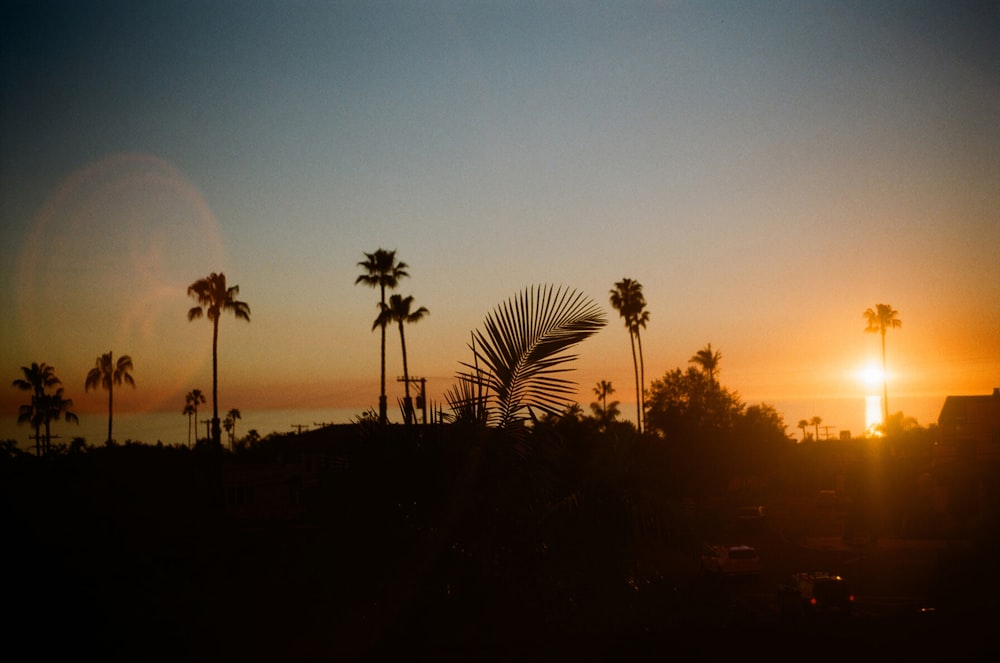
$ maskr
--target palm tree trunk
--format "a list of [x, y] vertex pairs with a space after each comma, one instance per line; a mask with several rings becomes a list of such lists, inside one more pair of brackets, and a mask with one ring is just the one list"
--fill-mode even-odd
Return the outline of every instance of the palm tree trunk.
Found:
[[407, 358], [403, 320], [399, 320], [399, 329], [401, 341], [401, 345], [403, 366], [404, 388], [404, 420], [406, 425], [411, 425], [413, 418], [413, 411], [409, 388], [409, 379]]
[[114, 367], [113, 355], [111, 351], [108, 352], [108, 390], [109, 392], [108, 425], [107, 444], [110, 445], [112, 438], [112, 423], [113, 401]]
[[643, 421], [640, 432], [645, 429], [644, 421], [645, 413], [645, 392], [644, 369], [644, 361], [642, 347], [641, 338], [638, 326], [637, 325], [635, 333], [638, 346], [640, 373], [640, 390], [641, 410]]
[[218, 322], [218, 316], [213, 321], [213, 342], [212, 357], [213, 379], [213, 416], [211, 424], [211, 435], [213, 442], [216, 447], [221, 446], [221, 428], [218, 413], [218, 400], [217, 396], [218, 388], [217, 366]]
[[33, 411], [33, 416], [36, 417], [34, 426], [35, 434], [36, 457], [40, 457], [42, 452], [41, 424], [38, 418], [38, 412], [37, 408], [39, 407], [37, 396], [32, 396]]
[[[379, 420], [382, 425], [387, 424], [387, 405], [385, 376], [386, 370], [386, 327], [383, 323], [381, 327], [380, 368], [380, 385], [379, 408]], [[381, 303], [381, 311], [385, 306], [385, 285], [380, 283]]]
[[112, 423], [113, 401], [113, 381], [114, 383], [113, 376], [109, 379], [109, 404], [108, 427], [108, 433], [107, 438], [109, 446], [112, 439]]
[[640, 375], [636, 352], [636, 341], [634, 332], [629, 329], [634, 368], [637, 403], [637, 431], [641, 434], [643, 430], [642, 415], [642, 402], [639, 383]]

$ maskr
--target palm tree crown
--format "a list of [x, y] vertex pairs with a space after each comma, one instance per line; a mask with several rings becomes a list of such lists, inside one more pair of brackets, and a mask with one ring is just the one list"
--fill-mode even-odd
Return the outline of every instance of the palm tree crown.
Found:
[[719, 351], [713, 351], [710, 342], [704, 348], [698, 351], [689, 359], [689, 363], [694, 363], [699, 365], [711, 382], [715, 382], [715, 375], [722, 356]]
[[113, 361], [112, 352], [110, 351], [97, 357], [95, 365], [88, 373], [85, 383], [85, 390], [102, 388], [107, 390], [109, 402], [108, 409], [108, 426], [107, 445], [112, 443], [113, 389], [115, 385], [119, 386], [126, 384], [134, 388], [136, 383], [130, 373], [133, 369], [133, 363], [130, 355], [124, 355], [118, 358], [117, 362]]
[[29, 423], [34, 429], [36, 455], [41, 455], [43, 447], [47, 447], [47, 440], [43, 440], [40, 432], [43, 425], [47, 425], [47, 418], [49, 409], [44, 401], [48, 389], [61, 385], [61, 380], [55, 375], [54, 367], [42, 362], [20, 367], [24, 377], [15, 379], [11, 385], [23, 391], [30, 391], [32, 395], [30, 404], [20, 406], [17, 423]]
[[883, 424], [889, 421], [889, 411], [887, 395], [886, 358], [885, 341], [886, 331], [891, 328], [900, 328], [902, 323], [898, 316], [898, 312], [889, 305], [885, 304], [877, 304], [875, 309], [867, 308], [863, 314], [866, 321], [865, 331], [871, 333], [880, 333], [881, 337], [883, 392]]
[[238, 319], [250, 320], [250, 309], [248, 304], [235, 298], [239, 295], [239, 286], [227, 287], [226, 278], [223, 273], [212, 273], [208, 277], [200, 279], [189, 286], [186, 292], [198, 302], [198, 306], [193, 307], [188, 311], [187, 318], [191, 321], [206, 315], [213, 325], [213, 344], [212, 348], [213, 382], [212, 392], [213, 404], [212, 435], [215, 446], [221, 445], [221, 428], [218, 412], [218, 364], [217, 360], [218, 334], [218, 323], [223, 312], [230, 311]]
[[591, 408], [601, 425], [606, 427], [609, 423], [613, 422], [620, 413], [618, 407], [619, 401], [612, 401], [609, 405], [608, 400], [608, 396], [615, 393], [615, 389], [610, 381], [604, 380], [600, 380], [593, 389], [593, 393], [598, 397], [598, 402], [591, 403]]
[[240, 410], [236, 408], [233, 408], [228, 411], [224, 422], [225, 428], [230, 438], [230, 446], [232, 450], [235, 446], [236, 436], [236, 421], [242, 418]]
[[815, 439], [818, 443], [819, 439], [819, 427], [823, 420], [820, 416], [814, 416], [809, 420], [808, 424], [815, 427]]
[[[367, 260], [357, 263], [365, 272], [356, 278], [355, 285], [361, 283], [380, 290], [379, 311], [386, 305], [386, 289], [392, 289], [396, 288], [400, 279], [409, 276], [406, 263], [396, 261], [395, 250], [389, 251], [379, 248], [375, 253], [364, 253]], [[380, 415], [380, 423], [387, 423], [387, 411], [385, 381], [385, 325], [381, 325], [380, 379], [380, 395], [379, 399]]]
[[[629, 278], [622, 278], [610, 292], [610, 302], [612, 307], [619, 312], [630, 335], [635, 375], [637, 406], [637, 427], [640, 433], [643, 431], [644, 395], [644, 368], [640, 371], [640, 364], [644, 364], [642, 357], [640, 328], [644, 328], [649, 318], [648, 312], [644, 310], [646, 305], [641, 284]], [[636, 347], [638, 342], [638, 355]]]
[[412, 296], [403, 297], [394, 293], [390, 298], [389, 304], [380, 304], [380, 313], [373, 324], [373, 330], [378, 327], [385, 328], [390, 322], [397, 322], [400, 335], [403, 365], [403, 376], [405, 396], [404, 401], [404, 419], [407, 424], [412, 423], [414, 414], [409, 389], [409, 378], [404, 329], [404, 324], [409, 324], [417, 322], [430, 313], [427, 308], [421, 307], [411, 312], [413, 300]]
[[809, 421], [804, 419], [800, 419], [797, 424], [797, 428], [801, 429], [803, 434], [803, 442], [806, 438], [806, 428], [810, 425]]

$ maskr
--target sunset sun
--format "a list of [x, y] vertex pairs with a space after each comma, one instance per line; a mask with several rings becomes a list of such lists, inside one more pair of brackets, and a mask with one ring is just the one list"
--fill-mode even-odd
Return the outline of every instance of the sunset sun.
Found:
[[867, 389], [876, 389], [881, 388], [883, 377], [883, 371], [875, 363], [869, 363], [859, 370], [859, 377]]

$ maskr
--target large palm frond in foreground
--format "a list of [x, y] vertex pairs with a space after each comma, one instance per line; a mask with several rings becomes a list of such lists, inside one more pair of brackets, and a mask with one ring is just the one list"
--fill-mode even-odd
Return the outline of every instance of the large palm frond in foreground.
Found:
[[473, 363], [461, 363], [465, 369], [458, 374], [461, 386], [449, 392], [451, 408], [459, 415], [485, 410], [487, 424], [504, 430], [532, 416], [533, 409], [558, 415], [570, 402], [570, 398], [575, 392], [575, 383], [561, 375], [571, 370], [565, 365], [577, 357], [569, 352], [571, 348], [596, 332], [607, 323], [604, 313], [594, 302], [577, 291], [544, 285], [530, 287], [497, 307], [485, 320], [484, 329], [474, 332], [472, 341]]

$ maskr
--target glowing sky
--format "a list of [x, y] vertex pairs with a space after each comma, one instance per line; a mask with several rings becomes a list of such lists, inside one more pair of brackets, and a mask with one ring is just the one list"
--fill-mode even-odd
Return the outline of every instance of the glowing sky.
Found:
[[[580, 347], [576, 377], [585, 410], [597, 380], [611, 379], [626, 415], [635, 411], [628, 335], [607, 299], [613, 283], [627, 276], [643, 284], [651, 316], [644, 338], [647, 382], [678, 366], [709, 342], [722, 353], [720, 380], [749, 402], [774, 402], [789, 424], [817, 415], [840, 429], [864, 430], [866, 387], [858, 372], [880, 353], [877, 335], [864, 334], [863, 310], [888, 302], [904, 322], [887, 337], [890, 408], [931, 424], [948, 394], [987, 393], [1000, 383], [1000, 11], [996, 2], [598, 2], [66, 2], [6, 4], [0, 23], [0, 211], [3, 271], [0, 292], [0, 370], [8, 386], [32, 360], [53, 364], [80, 412], [103, 411], [105, 395], [83, 392], [84, 375], [103, 351], [131, 354], [138, 388], [116, 400], [122, 411], [179, 410], [188, 389], [211, 390], [210, 324], [186, 321], [187, 284], [221, 270], [251, 306], [251, 324], [226, 317], [220, 331], [220, 408], [377, 407], [378, 387], [377, 291], [353, 285], [364, 252], [394, 248], [411, 269], [398, 291], [430, 309], [430, 317], [406, 329], [411, 374], [427, 377], [431, 399], [440, 399], [467, 352], [469, 334], [497, 304], [533, 283], [555, 283], [584, 292], [608, 310], [610, 325]], [[398, 337], [388, 337], [390, 406], [402, 392]], [[0, 403], [12, 418], [23, 396], [6, 387]]]

